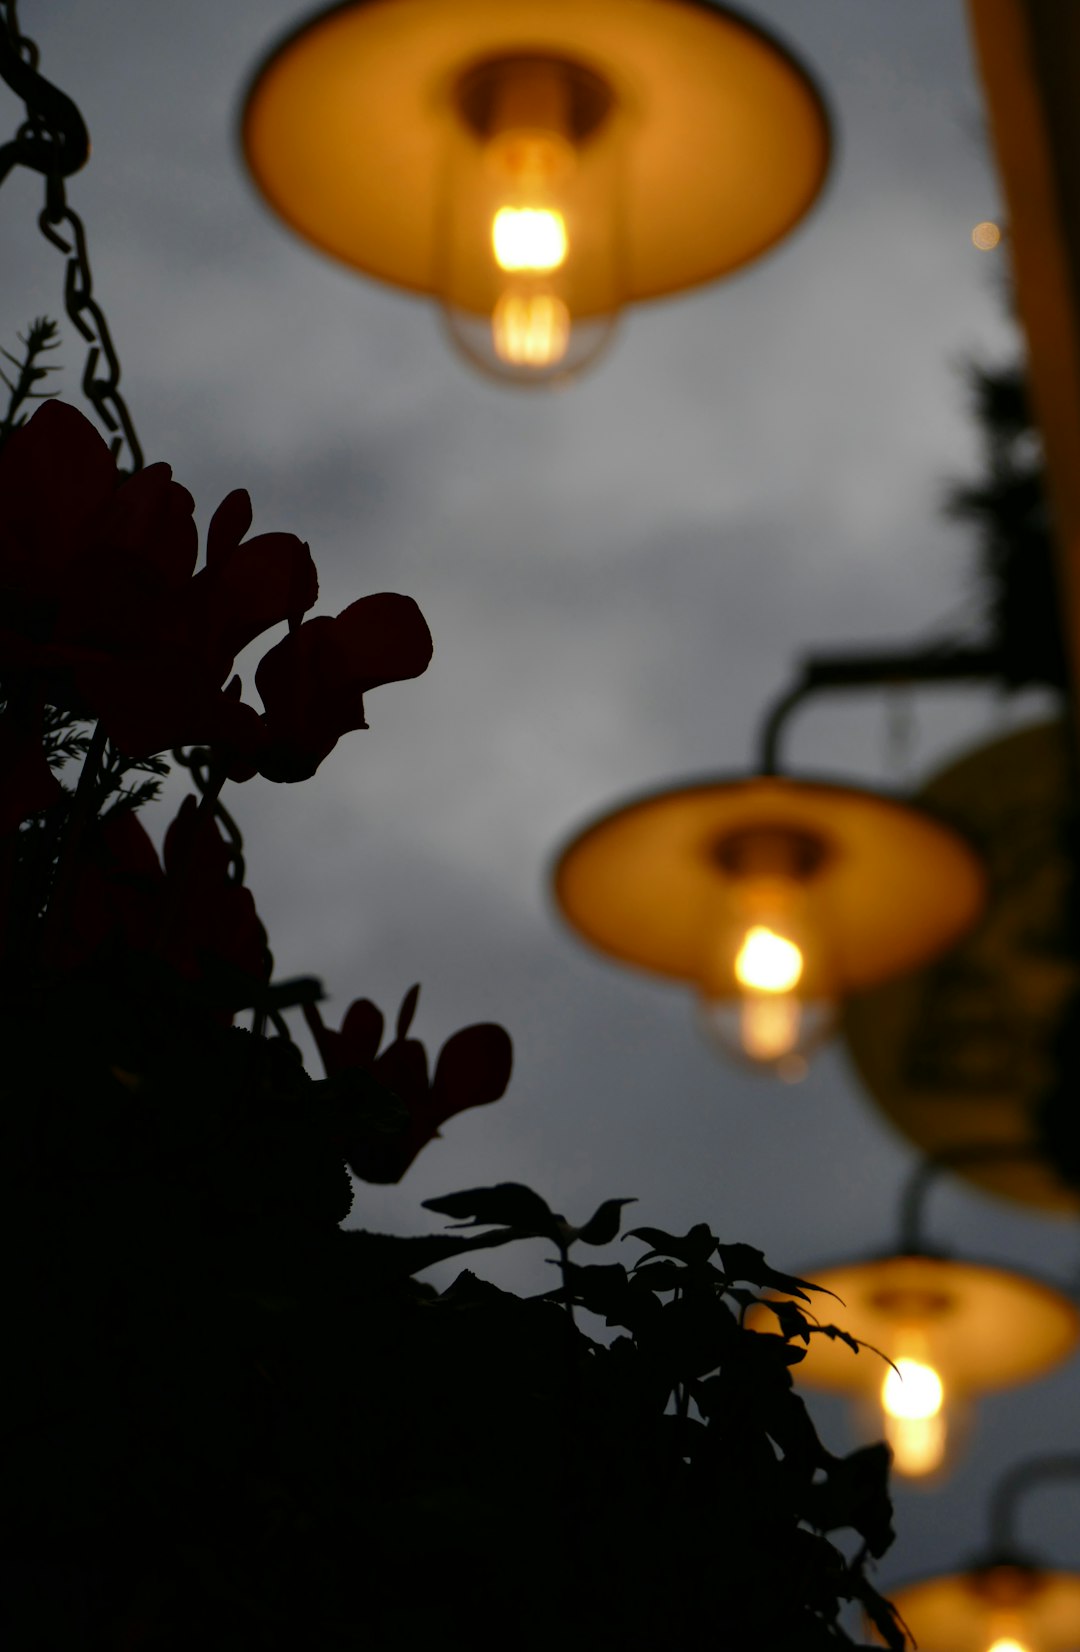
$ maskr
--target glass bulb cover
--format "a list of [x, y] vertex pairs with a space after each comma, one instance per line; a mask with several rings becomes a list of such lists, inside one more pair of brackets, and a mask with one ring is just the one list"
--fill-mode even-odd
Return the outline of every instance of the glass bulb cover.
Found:
[[592, 361], [609, 338], [625, 292], [621, 166], [624, 123], [607, 83], [581, 63], [535, 54], [477, 64], [461, 77], [453, 99], [457, 114], [447, 141], [447, 165], [435, 239], [436, 282], [451, 338], [472, 363], [500, 379], [521, 384], [540, 384], [566, 379]]
[[793, 993], [746, 993], [737, 997], [711, 998], [702, 993], [698, 1005], [698, 1022], [705, 1036], [728, 1057], [788, 1082], [797, 1082], [805, 1076], [810, 1057], [831, 1034], [836, 1021], [836, 1004], [829, 1000], [808, 1000]]
[[729, 1055], [788, 1080], [803, 1077], [809, 1055], [831, 1031], [835, 1020], [837, 991], [829, 942], [828, 906], [817, 874], [827, 857], [823, 845], [813, 836], [768, 827], [720, 839], [717, 845], [715, 880], [701, 911], [702, 932], [699, 971], [700, 1019], [707, 1034]]
[[974, 1421], [974, 1407], [970, 1396], [949, 1372], [940, 1370], [933, 1339], [933, 1316], [928, 1320], [913, 1319], [910, 1324], [896, 1326], [890, 1356], [893, 1363], [883, 1372], [875, 1402], [868, 1396], [857, 1406], [861, 1432], [868, 1441], [883, 1438], [893, 1451], [893, 1474], [921, 1487], [932, 1488], [947, 1476], [960, 1456]]

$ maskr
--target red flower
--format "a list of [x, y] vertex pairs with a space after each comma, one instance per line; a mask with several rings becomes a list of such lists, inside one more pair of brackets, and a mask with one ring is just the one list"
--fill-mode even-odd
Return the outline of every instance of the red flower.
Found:
[[104, 441], [77, 409], [49, 401], [10, 439], [0, 456], [0, 596], [0, 673], [60, 672], [75, 707], [100, 718], [114, 744], [134, 758], [177, 745], [224, 742], [256, 749], [265, 738], [261, 719], [232, 692], [222, 690], [237, 651], [267, 628], [286, 619], [295, 625], [317, 598], [317, 579], [307, 546], [293, 535], [271, 534], [240, 543], [252, 520], [245, 493], [229, 494], [210, 524], [207, 565], [196, 575], [197, 541], [190, 496], [159, 463], [123, 480]]
[[335, 618], [320, 617], [303, 622], [262, 658], [254, 679], [264, 705], [265, 742], [261, 750], [239, 753], [230, 772], [234, 779], [247, 778], [256, 770], [273, 781], [295, 782], [310, 778], [344, 733], [367, 727], [363, 696], [373, 687], [422, 675], [432, 656], [432, 638], [418, 606], [411, 598], [393, 593], [381, 593], [358, 599]]
[[163, 931], [157, 950], [179, 973], [196, 980], [210, 973], [239, 977], [240, 1001], [249, 1002], [244, 983], [268, 981], [272, 962], [251, 892], [232, 878], [230, 853], [212, 814], [201, 812], [195, 796], [187, 796], [166, 834], [163, 850], [168, 900]]
[[195, 796], [187, 796], [165, 837], [163, 869], [153, 844], [135, 814], [128, 811], [95, 824], [85, 837], [62, 932], [50, 941], [47, 962], [62, 971], [82, 967], [107, 950], [119, 947], [159, 958], [187, 980], [205, 982], [226, 1011], [252, 1003], [252, 984], [268, 980], [271, 960], [251, 892], [231, 879], [229, 850], [211, 813], [201, 813]]
[[406, 995], [398, 1015], [395, 1039], [379, 1054], [384, 1025], [382, 1013], [368, 1000], [356, 1000], [349, 1008], [339, 1033], [324, 1027], [314, 1006], [304, 1011], [329, 1077], [352, 1071], [367, 1072], [402, 1103], [408, 1115], [408, 1127], [399, 1135], [384, 1135], [356, 1129], [344, 1144], [346, 1157], [353, 1172], [370, 1183], [398, 1182], [423, 1147], [440, 1133], [439, 1125], [462, 1110], [496, 1101], [505, 1093], [512, 1070], [512, 1043], [506, 1031], [496, 1024], [476, 1024], [458, 1031], [443, 1046], [430, 1082], [425, 1045], [407, 1036], [420, 992], [416, 985]]

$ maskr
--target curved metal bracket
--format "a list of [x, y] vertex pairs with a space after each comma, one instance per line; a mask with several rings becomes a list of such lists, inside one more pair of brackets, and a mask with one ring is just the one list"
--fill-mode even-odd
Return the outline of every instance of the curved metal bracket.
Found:
[[779, 745], [790, 715], [807, 698], [820, 692], [863, 690], [873, 687], [920, 685], [928, 686], [997, 678], [1004, 673], [999, 649], [940, 646], [924, 650], [810, 657], [802, 662], [800, 675], [795, 684], [780, 696], [766, 715], [760, 735], [759, 773], [772, 776], [780, 772]]
[[1046, 1155], [1038, 1144], [986, 1143], [971, 1143], [950, 1148], [920, 1161], [903, 1189], [900, 1201], [898, 1250], [904, 1254], [920, 1255], [931, 1253], [923, 1240], [923, 1210], [931, 1185], [947, 1171], [970, 1166], [1034, 1161], [1045, 1162]]
[[992, 1490], [989, 1514], [992, 1552], [1007, 1555], [1016, 1551], [1014, 1524], [1016, 1504], [1031, 1487], [1053, 1479], [1080, 1479], [1080, 1453], [1059, 1453], [1029, 1459], [1006, 1473]]

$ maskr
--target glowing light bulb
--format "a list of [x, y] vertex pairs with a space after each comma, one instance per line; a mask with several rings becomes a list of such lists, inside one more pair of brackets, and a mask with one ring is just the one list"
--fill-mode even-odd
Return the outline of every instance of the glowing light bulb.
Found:
[[485, 62], [464, 73], [455, 91], [457, 119], [450, 132], [444, 213], [439, 238], [440, 284], [452, 337], [470, 359], [503, 380], [532, 385], [570, 376], [595, 356], [610, 333], [624, 293], [620, 173], [623, 142], [614, 89], [583, 64], [537, 54]]
[[987, 1652], [1029, 1652], [1029, 1648], [1023, 1643], [1011, 1636], [1005, 1636], [997, 1639], [988, 1647]]
[[764, 925], [755, 925], [748, 930], [735, 960], [735, 975], [740, 985], [751, 990], [768, 993], [783, 993], [791, 991], [798, 982], [803, 972], [803, 954], [795, 943]]
[[560, 212], [545, 208], [504, 206], [496, 212], [492, 227], [492, 244], [496, 261], [501, 269], [508, 272], [526, 271], [549, 272], [558, 268], [566, 261], [569, 245], [564, 218]]
[[502, 294], [496, 304], [492, 318], [492, 338], [495, 351], [500, 360], [514, 366], [541, 368], [556, 365], [566, 354], [570, 337], [570, 317], [566, 305], [553, 294], [544, 292], [528, 293], [512, 291]]
[[894, 1453], [894, 1464], [899, 1473], [915, 1477], [930, 1474], [940, 1468], [945, 1459], [947, 1440], [944, 1383], [934, 1367], [919, 1360], [901, 1357], [883, 1380], [881, 1395], [885, 1436]]
[[764, 925], [754, 925], [747, 931], [734, 962], [735, 979], [744, 990], [740, 1006], [740, 1036], [744, 1051], [753, 1061], [769, 1063], [781, 1060], [797, 1047], [801, 1028], [801, 1006], [792, 993], [803, 972], [803, 953], [795, 943]]
[[713, 849], [719, 873], [713, 910], [703, 915], [700, 983], [704, 1026], [723, 1047], [784, 1080], [797, 1081], [807, 1072], [806, 1054], [828, 1030], [834, 1007], [827, 932], [816, 903], [815, 875], [824, 855], [818, 840], [786, 826], [768, 826], [741, 829], [722, 838]]

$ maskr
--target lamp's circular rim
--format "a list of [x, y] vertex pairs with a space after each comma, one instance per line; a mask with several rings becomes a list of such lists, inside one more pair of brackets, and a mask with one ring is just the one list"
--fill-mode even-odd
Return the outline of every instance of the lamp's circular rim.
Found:
[[[354, 245], [346, 252], [339, 234], [314, 228], [302, 189], [282, 187], [257, 160], [255, 131], [269, 84], [314, 32], [354, 14], [361, 23], [376, 20], [392, 6], [405, 4], [433, 15], [452, 4], [457, 27], [476, 33], [476, 44], [463, 46], [456, 68], [465, 69], [474, 61], [529, 49], [529, 27], [521, 22], [524, 9], [545, 19], [535, 50], [550, 49], [550, 18], [573, 21], [566, 55], [572, 57], [582, 35], [588, 41], [592, 15], [622, 8], [608, 48], [617, 57], [615, 79], [626, 78], [632, 108], [649, 103], [649, 77], [662, 73], [663, 53], [637, 46], [631, 58], [634, 73], [623, 72], [636, 14], [647, 13], [654, 26], [673, 13], [723, 26], [764, 52], [785, 80], [814, 136], [813, 155], [800, 161], [797, 178], [781, 210], [733, 256], [715, 230], [712, 239], [696, 224], [687, 269], [674, 270], [670, 250], [659, 261], [657, 275], [630, 270], [624, 301], [634, 303], [662, 297], [716, 280], [769, 251], [789, 234], [819, 198], [830, 171], [835, 145], [834, 121], [820, 84], [796, 52], [767, 28], [720, 0], [609, 0], [518, 0], [511, 7], [501, 0], [339, 0], [307, 14], [269, 46], [252, 74], [240, 106], [236, 135], [240, 155], [264, 200], [297, 234], [331, 258], [396, 287], [426, 296], [436, 296], [440, 285], [428, 252], [419, 257], [398, 248]], [[716, 52], [710, 57], [708, 31], [699, 31], [705, 49], [682, 54], [682, 68], [691, 80], [662, 102], [662, 120], [682, 128], [687, 142], [707, 140], [701, 116], [715, 101]], [[672, 179], [632, 178], [624, 193], [628, 212], [627, 242], [633, 246], [639, 219], [646, 223], [656, 200], [673, 196]], [[695, 179], [706, 192], [721, 169], [698, 158], [684, 158], [678, 186], [688, 194]], [[432, 118], [427, 85], [410, 88], [412, 119], [407, 150], [424, 150], [416, 120]], [[418, 194], [407, 167], [395, 181], [394, 198]], [[430, 158], [421, 160], [425, 199], [431, 187]], [[392, 139], [398, 125], [410, 126], [409, 118], [381, 130]], [[701, 222], [719, 224], [721, 215], [704, 211]], [[382, 165], [393, 152], [392, 144], [379, 150]], [[580, 59], [588, 64], [593, 51], [582, 46]], [[644, 96], [634, 90], [635, 77], [644, 81]], [[492, 36], [491, 13], [501, 21]], [[678, 131], [663, 141], [678, 141]]]
[[[936, 1253], [898, 1251], [807, 1267], [799, 1271], [810, 1282], [837, 1293], [842, 1282], [884, 1270], [897, 1271], [912, 1264], [952, 1269], [964, 1288], [983, 1287], [1024, 1298], [1030, 1307], [1037, 1297], [1044, 1328], [1044, 1348], [1034, 1361], [1017, 1341], [1001, 1337], [997, 1324], [983, 1334], [969, 1323], [960, 1326], [950, 1340], [946, 1376], [955, 1390], [971, 1395], [1008, 1388], [1044, 1375], [1068, 1358], [1080, 1344], [1080, 1307], [1060, 1286], [1033, 1273], [994, 1261]], [[794, 1379], [810, 1388], [853, 1394], [877, 1393], [885, 1370], [877, 1359], [862, 1364], [871, 1347], [888, 1356], [889, 1317], [883, 1312], [867, 1315], [865, 1310], [845, 1302], [833, 1309], [832, 1298], [815, 1296], [812, 1309], [819, 1319], [834, 1321], [868, 1347], [856, 1355], [844, 1344], [822, 1337], [812, 1337], [808, 1355], [793, 1371]], [[752, 1317], [773, 1330], [770, 1310], [753, 1308]]]
[[[645, 791], [595, 815], [570, 835], [552, 859], [547, 882], [556, 913], [587, 943], [623, 964], [687, 983], [698, 978], [703, 904], [716, 897], [716, 833], [744, 825], [800, 825], [808, 821], [842, 852], [828, 855], [819, 879], [829, 898], [829, 942], [840, 992], [858, 991], [913, 968], [946, 950], [977, 921], [985, 902], [987, 880], [982, 860], [970, 838], [933, 811], [889, 794], [816, 777], [711, 775]], [[929, 897], [919, 891], [925, 861], [914, 867], [913, 856], [937, 855], [938, 882]], [[865, 885], [870, 881], [876, 894], [868, 901]]]

